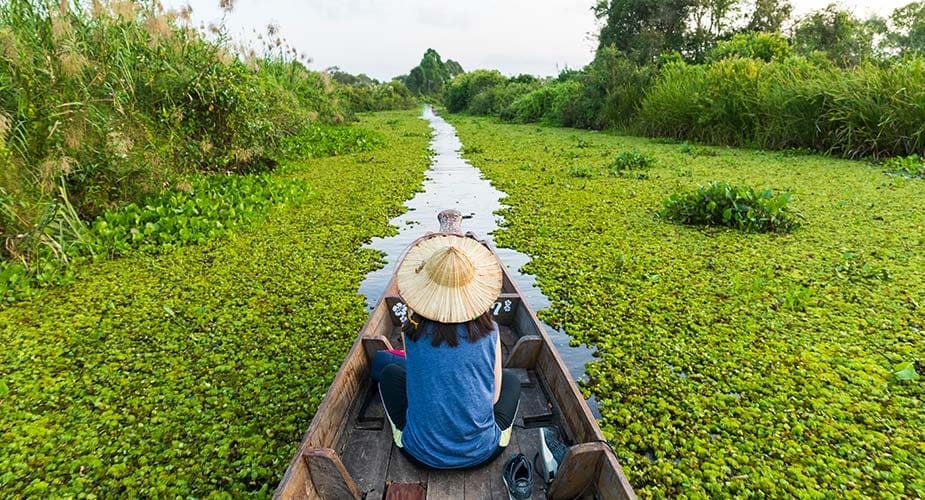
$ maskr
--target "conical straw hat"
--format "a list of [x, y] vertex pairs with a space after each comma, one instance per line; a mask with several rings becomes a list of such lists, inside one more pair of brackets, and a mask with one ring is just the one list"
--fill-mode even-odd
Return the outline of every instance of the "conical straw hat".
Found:
[[473, 320], [488, 310], [498, 297], [502, 287], [502, 270], [499, 262], [493, 253], [480, 243], [471, 238], [449, 234], [439, 234], [420, 241], [410, 248], [398, 269], [396, 277], [399, 293], [410, 309], [426, 318], [443, 323], [460, 323]]

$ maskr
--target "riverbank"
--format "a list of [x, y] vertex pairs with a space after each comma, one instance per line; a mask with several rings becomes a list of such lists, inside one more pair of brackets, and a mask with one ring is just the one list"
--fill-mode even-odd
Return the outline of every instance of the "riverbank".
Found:
[[[540, 316], [569, 334], [600, 349], [600, 360], [588, 366], [589, 390], [599, 399], [603, 428], [640, 496], [813, 495], [825, 491], [838, 495], [915, 496], [925, 495], [925, 432], [919, 424], [925, 417], [922, 380], [902, 381], [893, 372], [900, 363], [925, 361], [921, 297], [925, 288], [925, 198], [922, 181], [890, 175], [868, 164], [783, 152], [774, 153], [676, 144], [569, 129], [507, 125], [489, 119], [450, 115], [464, 145], [464, 155], [507, 194], [506, 229], [495, 236], [497, 243], [528, 253], [533, 259], [527, 267], [553, 302]], [[791, 191], [793, 208], [804, 215], [803, 227], [790, 234], [747, 234], [725, 229], [700, 229], [661, 221], [655, 216], [667, 196], [712, 181]], [[652, 168], [626, 171], [613, 168], [616, 155], [635, 151], [655, 159]]]
[[265, 220], [255, 221], [222, 239], [153, 256], [139, 255], [81, 266], [73, 283], [0, 310], [0, 442], [0, 491], [29, 496], [94, 494], [98, 496], [203, 496], [221, 490], [233, 496], [271, 494], [365, 317], [364, 301], [356, 289], [366, 273], [381, 265], [378, 252], [360, 249], [370, 238], [394, 233], [387, 220], [403, 211], [402, 202], [418, 190], [429, 162], [430, 129], [417, 110], [362, 115], [359, 126], [376, 130], [384, 137], [384, 145], [374, 151], [284, 164], [275, 174], [303, 184], [305, 193], [294, 204], [271, 207]]

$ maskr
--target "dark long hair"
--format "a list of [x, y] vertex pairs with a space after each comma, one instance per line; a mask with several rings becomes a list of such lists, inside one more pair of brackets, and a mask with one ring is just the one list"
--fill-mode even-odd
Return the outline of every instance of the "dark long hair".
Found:
[[[416, 342], [426, 335], [431, 336], [431, 345], [436, 347], [445, 342], [451, 347], [457, 347], [459, 343], [459, 336], [457, 332], [457, 323], [442, 323], [425, 318], [412, 311], [402, 328], [406, 338]], [[469, 342], [473, 343], [489, 335], [494, 329], [491, 313], [487, 311], [474, 319], [464, 323], [467, 330], [467, 338]]]

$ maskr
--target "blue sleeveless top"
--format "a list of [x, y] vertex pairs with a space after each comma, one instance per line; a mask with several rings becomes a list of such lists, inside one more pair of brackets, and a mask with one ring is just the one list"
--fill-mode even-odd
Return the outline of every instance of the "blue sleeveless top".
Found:
[[493, 407], [495, 384], [494, 366], [498, 333], [497, 324], [489, 335], [473, 343], [468, 341], [468, 332], [463, 323], [457, 326], [459, 345], [451, 348], [446, 342], [437, 347], [432, 346], [430, 332], [426, 331], [417, 342], [406, 339], [407, 401], [406, 424], [401, 436], [402, 447], [413, 456], [428, 466], [443, 469], [462, 468], [479, 464], [490, 457], [499, 445], [501, 431], [495, 422]]

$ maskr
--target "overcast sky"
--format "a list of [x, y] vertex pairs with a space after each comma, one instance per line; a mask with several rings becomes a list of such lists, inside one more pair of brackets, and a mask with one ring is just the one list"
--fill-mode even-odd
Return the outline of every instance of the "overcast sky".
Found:
[[[444, 58], [458, 60], [466, 71], [481, 68], [498, 69], [507, 74], [555, 75], [564, 67], [580, 68], [590, 61], [595, 45], [593, 35], [597, 30], [591, 8], [595, 0], [474, 0], [447, 2], [431, 0], [237, 0], [234, 11], [226, 16], [226, 25], [238, 40], [253, 39], [271, 23], [278, 25], [288, 42], [313, 59], [310, 67], [319, 70], [335, 65], [351, 73], [364, 73], [381, 80], [388, 80], [415, 67], [426, 49], [433, 48]], [[217, 0], [165, 0], [167, 7], [193, 6], [193, 19], [198, 23], [216, 22], [223, 17]], [[886, 17], [895, 8], [912, 0], [843, 0], [842, 4], [864, 17], [874, 13]], [[793, 0], [796, 15], [827, 6], [830, 0]]]

